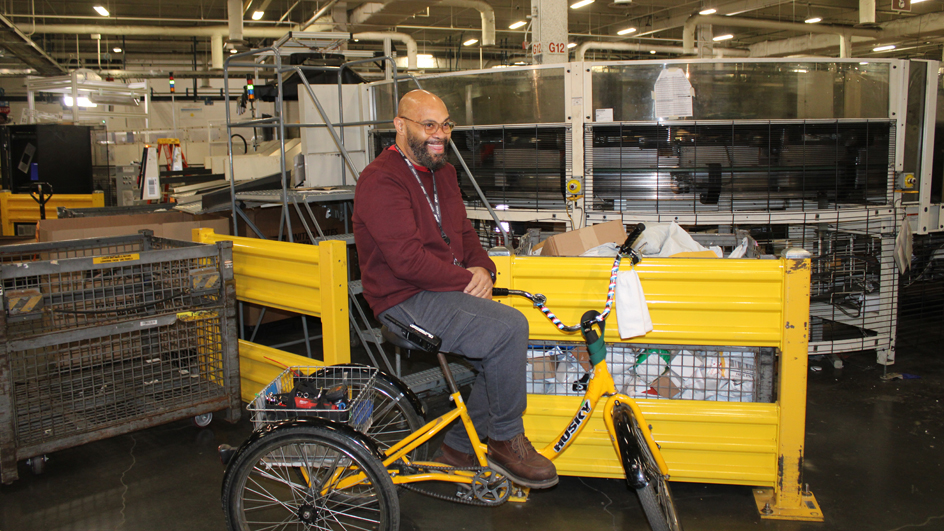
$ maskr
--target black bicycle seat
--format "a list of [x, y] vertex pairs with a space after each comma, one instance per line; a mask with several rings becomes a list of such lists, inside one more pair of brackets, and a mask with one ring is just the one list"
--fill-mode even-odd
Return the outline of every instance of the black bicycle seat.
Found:
[[383, 325], [381, 329], [381, 336], [388, 342], [399, 347], [412, 350], [424, 350], [418, 345], [412, 342], [390, 329], [387, 325]]

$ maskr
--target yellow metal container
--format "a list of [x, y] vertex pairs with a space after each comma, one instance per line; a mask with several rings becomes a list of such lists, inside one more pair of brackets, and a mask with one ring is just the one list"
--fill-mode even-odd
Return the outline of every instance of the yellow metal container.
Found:
[[[8, 190], [0, 190], [0, 235], [7, 236], [15, 236], [15, 223], [34, 223], [40, 220], [40, 205], [28, 194], [14, 194]], [[47, 219], [58, 219], [57, 207], [74, 208], [99, 208], [104, 207], [104, 195], [101, 191], [90, 194], [54, 194], [45, 207]]]

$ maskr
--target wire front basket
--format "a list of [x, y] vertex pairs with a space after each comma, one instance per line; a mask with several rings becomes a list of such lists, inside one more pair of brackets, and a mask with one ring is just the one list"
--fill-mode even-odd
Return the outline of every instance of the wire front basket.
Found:
[[364, 433], [370, 428], [373, 414], [373, 398], [377, 369], [372, 367], [358, 367], [354, 369], [342, 367], [295, 366], [287, 368], [258, 394], [248, 406], [255, 430], [269, 424], [291, 419], [299, 419], [315, 417], [347, 424]]

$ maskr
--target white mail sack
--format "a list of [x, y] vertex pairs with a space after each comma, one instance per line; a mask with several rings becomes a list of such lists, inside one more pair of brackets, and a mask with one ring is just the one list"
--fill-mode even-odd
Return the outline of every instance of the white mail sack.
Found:
[[646, 334], [653, 329], [652, 323], [647, 304], [638, 275], [634, 269], [626, 271], [620, 271], [617, 276], [616, 297], [615, 301], [619, 334], [622, 339], [628, 339]]

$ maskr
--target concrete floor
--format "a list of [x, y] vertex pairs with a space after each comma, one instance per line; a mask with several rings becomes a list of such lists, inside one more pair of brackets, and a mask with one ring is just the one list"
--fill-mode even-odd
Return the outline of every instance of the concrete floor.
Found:
[[[819, 524], [760, 520], [749, 487], [672, 483], [677, 505], [685, 530], [865, 530], [944, 529], [944, 359], [937, 348], [922, 352], [898, 352], [898, 363], [891, 370], [920, 378], [882, 382], [882, 368], [874, 364], [874, 353], [861, 353], [846, 358], [844, 370], [834, 370], [826, 361], [812, 361], [824, 370], [809, 373], [806, 479], [825, 513], [826, 523]], [[218, 420], [202, 430], [182, 421], [52, 454], [45, 473], [35, 477], [24, 463], [20, 463], [20, 481], [0, 487], [0, 531], [52, 530], [224, 530], [219, 496], [223, 470], [214, 451], [220, 443], [237, 445], [250, 434], [250, 423], [246, 419], [234, 426]], [[407, 492], [401, 494], [401, 530], [623, 530], [648, 529], [639, 503], [622, 480], [564, 477], [556, 488], [532, 493], [529, 502], [490, 509], [458, 505]]]

